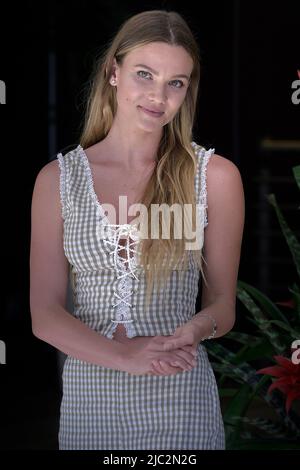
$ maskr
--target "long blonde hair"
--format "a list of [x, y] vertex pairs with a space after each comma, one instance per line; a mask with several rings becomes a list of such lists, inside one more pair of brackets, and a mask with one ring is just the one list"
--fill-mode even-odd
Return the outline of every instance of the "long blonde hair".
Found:
[[[182, 46], [189, 54], [193, 60], [194, 65], [185, 99], [173, 120], [164, 126], [162, 135], [157, 154], [157, 165], [147, 185], [143, 198], [140, 202], [149, 209], [152, 204], [167, 204], [169, 207], [177, 203], [182, 207], [186, 204], [191, 204], [193, 228], [196, 218], [196, 196], [193, 183], [196, 174], [197, 162], [194, 149], [191, 144], [193, 127], [196, 110], [200, 72], [200, 58], [197, 43], [187, 23], [176, 11], [152, 10], [143, 12], [129, 18], [122, 26], [96, 61], [88, 93], [86, 112], [83, 128], [80, 139], [80, 146], [86, 148], [98, 142], [106, 137], [112, 125], [117, 108], [117, 104], [115, 88], [111, 86], [109, 80], [111, 76], [114, 57], [119, 65], [123, 62], [125, 55], [135, 48], [154, 42], [163, 42], [171, 45]], [[154, 288], [154, 280], [158, 285], [164, 285], [172, 270], [184, 261], [184, 271], [187, 267], [187, 254], [192, 252], [194, 259], [206, 283], [205, 276], [202, 267], [202, 249], [189, 251], [185, 249], [185, 236], [174, 240], [174, 220], [171, 216], [170, 230], [171, 238], [161, 238], [162, 223], [160, 217], [159, 224], [159, 239], [152, 239], [148, 230], [148, 238], [143, 239], [140, 243], [140, 254], [139, 263], [144, 269], [147, 287], [146, 294], [147, 306]], [[151, 211], [148, 210], [148, 226], [150, 231], [151, 223]], [[163, 263], [164, 258], [168, 263]]]

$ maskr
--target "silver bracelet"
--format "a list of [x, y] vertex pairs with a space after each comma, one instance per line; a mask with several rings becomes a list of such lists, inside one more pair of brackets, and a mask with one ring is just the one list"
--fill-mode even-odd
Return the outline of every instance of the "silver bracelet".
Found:
[[200, 315], [203, 316], [209, 317], [213, 324], [213, 328], [212, 332], [209, 336], [205, 338], [204, 336], [201, 340], [202, 341], [207, 339], [211, 339], [215, 337], [217, 330], [217, 324], [215, 318], [214, 318], [210, 315], [205, 313]]

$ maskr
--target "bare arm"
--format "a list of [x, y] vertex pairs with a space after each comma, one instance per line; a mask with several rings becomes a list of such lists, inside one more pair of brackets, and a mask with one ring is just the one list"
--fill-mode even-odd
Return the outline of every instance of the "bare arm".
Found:
[[240, 173], [235, 164], [225, 158], [215, 154], [211, 158], [207, 166], [207, 188], [208, 224], [205, 230], [204, 256], [207, 263], [203, 267], [208, 283], [207, 287], [203, 280], [201, 311], [196, 314], [192, 321], [200, 325], [201, 335], [206, 337], [212, 333], [212, 321], [207, 317], [200, 316], [205, 313], [210, 314], [216, 321], [218, 327], [216, 337], [222, 336], [232, 329], [235, 321], [236, 291], [245, 214], [245, 207], [243, 186]]
[[34, 335], [67, 354], [84, 361], [111, 368], [123, 370], [123, 362], [125, 345], [109, 339], [92, 329], [69, 313], [65, 308], [68, 278], [68, 269], [69, 265], [63, 249], [63, 220], [61, 214], [61, 207], [59, 185], [59, 170], [58, 161], [56, 160], [44, 166], [37, 176], [32, 196], [31, 219], [30, 272], [30, 306], [32, 322], [32, 328]]

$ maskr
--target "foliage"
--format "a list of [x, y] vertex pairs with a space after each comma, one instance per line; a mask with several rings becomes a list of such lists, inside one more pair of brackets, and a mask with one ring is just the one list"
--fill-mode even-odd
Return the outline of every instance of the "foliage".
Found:
[[[300, 449], [300, 409], [297, 395], [300, 385], [298, 381], [300, 364], [295, 365], [288, 382], [295, 388], [289, 398], [288, 406], [286, 400], [289, 390], [283, 387], [277, 390], [271, 377], [275, 361], [291, 360], [293, 340], [300, 340], [300, 289], [298, 280], [288, 289], [292, 295], [288, 302], [274, 302], [253, 286], [239, 280], [237, 284], [237, 298], [245, 306], [247, 320], [254, 325], [255, 330], [253, 334], [234, 331], [229, 332], [223, 339], [231, 346], [225, 346], [219, 341], [206, 341], [205, 346], [210, 357], [213, 368], [216, 373], [220, 397], [227, 403], [223, 414], [226, 436], [226, 449]], [[288, 225], [278, 205], [274, 194], [268, 194], [268, 200], [275, 210], [282, 232], [291, 253], [299, 279], [300, 277], [300, 244], [295, 235]], [[300, 190], [300, 165], [292, 168], [297, 184]], [[251, 416], [262, 405], [266, 416]], [[273, 366], [273, 368], [256, 370], [262, 365]], [[228, 382], [233, 385], [228, 387]]]

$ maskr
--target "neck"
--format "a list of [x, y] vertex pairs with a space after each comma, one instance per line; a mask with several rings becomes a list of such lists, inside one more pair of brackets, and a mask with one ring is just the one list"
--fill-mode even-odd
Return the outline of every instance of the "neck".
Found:
[[147, 132], [136, 129], [131, 130], [126, 127], [126, 129], [115, 119], [109, 132], [103, 142], [110, 148], [110, 155], [114, 155], [114, 159], [119, 162], [126, 169], [134, 169], [138, 168], [142, 169], [150, 166], [156, 164], [158, 146], [160, 142], [162, 133]]

